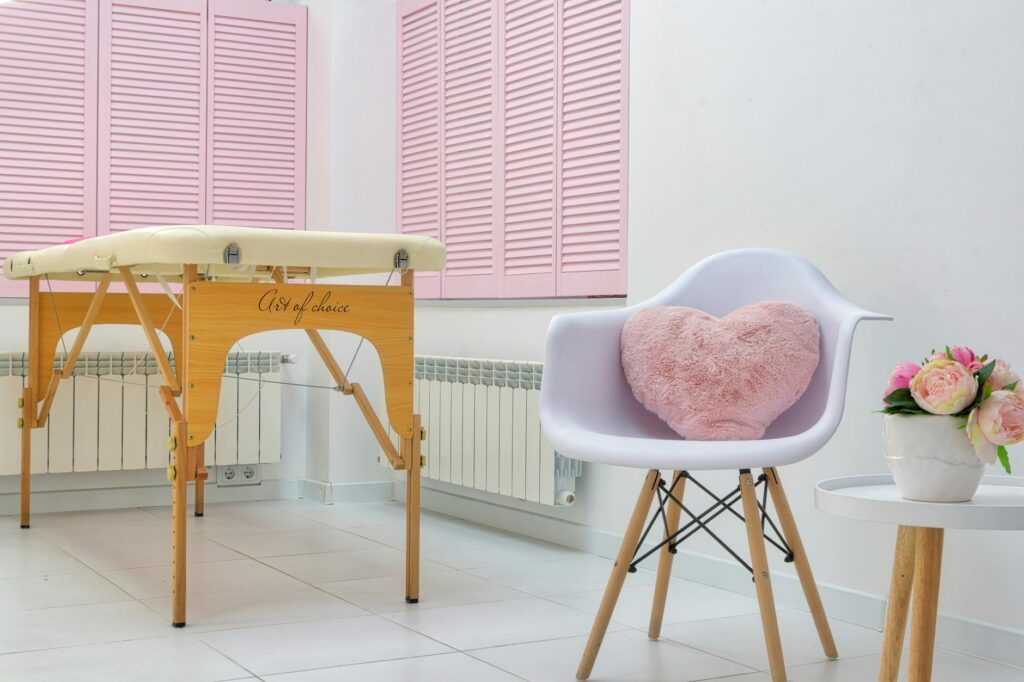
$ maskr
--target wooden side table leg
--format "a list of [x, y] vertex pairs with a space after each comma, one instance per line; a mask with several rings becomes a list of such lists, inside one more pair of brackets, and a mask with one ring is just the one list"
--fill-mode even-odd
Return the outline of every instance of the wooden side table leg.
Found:
[[915, 533], [916, 554], [914, 570], [912, 620], [909, 665], [909, 682], [930, 682], [932, 669], [939, 591], [944, 531], [940, 528], [916, 528]]
[[916, 528], [907, 526], [899, 526], [894, 555], [891, 583], [884, 628], [884, 641], [878, 682], [897, 682], [898, 678], [915, 568], [916, 544]]

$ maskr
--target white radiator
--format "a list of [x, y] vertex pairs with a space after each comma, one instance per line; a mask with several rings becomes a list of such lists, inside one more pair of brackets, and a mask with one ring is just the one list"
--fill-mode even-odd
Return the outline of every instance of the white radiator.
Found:
[[543, 363], [443, 357], [417, 356], [415, 362], [414, 409], [421, 415], [427, 436], [422, 448], [428, 462], [422, 473], [426, 478], [547, 505], [571, 505], [575, 500], [576, 478], [582, 474], [582, 463], [556, 453], [541, 432], [538, 407]]
[[[72, 377], [61, 382], [45, 427], [32, 430], [32, 473], [48, 473], [166, 468], [169, 464], [168, 439], [171, 424], [157, 391], [162, 382], [154, 356], [149, 353], [100, 353], [83, 353], [77, 361]], [[216, 430], [206, 447], [206, 465], [248, 464], [278, 462], [281, 456], [280, 424], [281, 385], [271, 382], [279, 378], [281, 354], [277, 352], [231, 352], [225, 368]], [[17, 421], [21, 411], [16, 404], [21, 395], [27, 364], [25, 353], [0, 353], [0, 474], [20, 474], [20, 438]], [[58, 356], [54, 366], [60, 368], [64, 359]]]

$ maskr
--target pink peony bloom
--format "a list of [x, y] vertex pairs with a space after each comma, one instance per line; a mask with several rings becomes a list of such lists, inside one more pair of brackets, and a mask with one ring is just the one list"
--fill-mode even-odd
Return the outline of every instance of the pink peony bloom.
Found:
[[908, 388], [912, 379], [921, 369], [920, 365], [910, 362], [901, 362], [895, 367], [890, 375], [887, 385], [883, 394], [883, 399], [891, 394], [895, 390]]
[[[950, 349], [950, 353], [955, 361], [960, 363], [972, 372], [976, 372], [982, 368], [983, 364], [975, 353], [971, 348], [964, 346], [954, 346]], [[929, 360], [944, 359], [948, 359], [946, 352], [943, 350], [935, 353]]]
[[915, 401], [923, 410], [936, 415], [951, 415], [960, 412], [972, 403], [978, 392], [978, 382], [969, 369], [961, 363], [942, 358], [929, 360], [911, 380], [909, 388]]
[[1020, 376], [1011, 370], [1009, 364], [1000, 359], [995, 359], [995, 367], [990, 377], [987, 382], [987, 385], [991, 385], [993, 391], [997, 391], [1020, 381]]
[[1014, 391], [999, 390], [994, 393], [969, 415], [967, 427], [968, 435], [980, 459], [990, 464], [996, 462], [996, 446], [1010, 445], [1024, 441], [1024, 396]]

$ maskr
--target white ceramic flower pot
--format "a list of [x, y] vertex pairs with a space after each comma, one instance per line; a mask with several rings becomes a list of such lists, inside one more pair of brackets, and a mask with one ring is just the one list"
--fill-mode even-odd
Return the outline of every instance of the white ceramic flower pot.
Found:
[[979, 486], [985, 465], [977, 456], [964, 430], [957, 428], [963, 423], [962, 419], [945, 416], [901, 415], [883, 415], [883, 426], [886, 460], [901, 496], [910, 500], [934, 502], [963, 502], [971, 499]]

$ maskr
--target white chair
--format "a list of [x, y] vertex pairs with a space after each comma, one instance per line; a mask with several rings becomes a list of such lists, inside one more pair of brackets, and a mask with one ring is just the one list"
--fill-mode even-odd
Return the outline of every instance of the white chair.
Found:
[[[816, 267], [803, 258], [779, 250], [747, 249], [719, 253], [696, 264], [664, 291], [647, 301], [622, 309], [555, 316], [548, 331], [540, 408], [543, 430], [557, 452], [581, 460], [648, 469], [647, 474], [621, 546], [576, 676], [581, 680], [588, 679], [627, 572], [656, 550], [660, 555], [649, 629], [651, 640], [659, 637], [672, 560], [677, 545], [690, 534], [708, 529], [707, 523], [722, 513], [739, 517], [746, 523], [750, 565], [713, 534], [754, 576], [773, 682], [785, 682], [785, 669], [766, 555], [766, 540], [783, 551], [794, 563], [827, 657], [838, 657], [822, 604], [776, 468], [797, 462], [817, 452], [835, 432], [842, 415], [850, 354], [855, 328], [861, 320], [891, 320], [890, 316], [864, 311], [843, 298]], [[767, 300], [783, 300], [801, 304], [815, 315], [820, 328], [820, 362], [803, 397], [771, 425], [763, 439], [754, 441], [685, 441], [635, 400], [625, 379], [620, 360], [620, 334], [625, 321], [638, 310], [656, 306], [687, 305], [720, 317], [744, 305]], [[739, 469], [739, 485], [705, 511], [695, 514], [682, 504], [686, 481], [704, 488], [690, 473], [697, 470]], [[637, 554], [658, 518], [663, 540], [651, 552]], [[782, 531], [767, 514], [767, 497], [770, 492]], [[644, 524], [655, 495], [658, 502], [654, 516]], [[661, 476], [661, 469], [676, 471], [669, 483]], [[679, 525], [681, 511], [690, 517], [684, 526]], [[738, 500], [742, 502], [742, 514], [731, 508]], [[755, 479], [750, 472], [755, 467], [764, 471]], [[757, 487], [764, 485], [762, 501], [757, 498]]]

